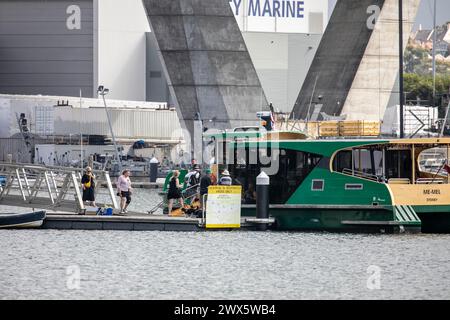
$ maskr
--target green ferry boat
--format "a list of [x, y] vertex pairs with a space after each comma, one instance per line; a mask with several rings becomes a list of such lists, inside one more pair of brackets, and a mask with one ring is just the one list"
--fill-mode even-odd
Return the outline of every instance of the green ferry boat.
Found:
[[[242, 185], [243, 192], [242, 216], [256, 216], [256, 205], [252, 198], [244, 195], [254, 193], [256, 178], [263, 170], [270, 178], [270, 216], [275, 219], [274, 230], [316, 230], [370, 232], [391, 232], [417, 231], [437, 233], [450, 232], [450, 188], [448, 160], [450, 149], [450, 138], [392, 139], [326, 139], [310, 140], [301, 132], [221, 132], [214, 134], [206, 135], [204, 143], [213, 159], [213, 171], [218, 173], [227, 168], [233, 179], [235, 185]], [[442, 166], [434, 171], [428, 171], [420, 166], [419, 156], [424, 152], [432, 152], [435, 150], [444, 151], [446, 158], [442, 160]]]

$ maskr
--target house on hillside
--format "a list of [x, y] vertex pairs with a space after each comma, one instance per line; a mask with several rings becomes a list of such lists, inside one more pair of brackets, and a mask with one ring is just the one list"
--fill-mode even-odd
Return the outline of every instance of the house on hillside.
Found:
[[[436, 28], [437, 35], [436, 40], [436, 54], [441, 56], [445, 58], [450, 55], [450, 22]], [[423, 30], [420, 26], [418, 31], [411, 33], [411, 39], [414, 45], [422, 48], [428, 51], [432, 51], [433, 47], [434, 30]]]

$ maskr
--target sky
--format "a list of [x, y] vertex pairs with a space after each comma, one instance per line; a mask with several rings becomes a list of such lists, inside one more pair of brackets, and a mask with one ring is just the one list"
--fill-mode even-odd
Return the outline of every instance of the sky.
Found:
[[[433, 20], [434, 0], [422, 0], [416, 20], [416, 29], [421, 23], [423, 29], [433, 29]], [[450, 0], [437, 0], [437, 24], [438, 26], [450, 21]]]

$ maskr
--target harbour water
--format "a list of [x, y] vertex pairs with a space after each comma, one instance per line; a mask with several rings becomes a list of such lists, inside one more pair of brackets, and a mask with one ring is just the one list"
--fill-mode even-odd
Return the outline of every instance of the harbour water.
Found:
[[[227, 232], [148, 232], [100, 231], [9, 230], [0, 230], [0, 299], [362, 299], [450, 299], [450, 235], [384, 235], [231, 231]], [[135, 195], [134, 205], [146, 207], [158, 199], [156, 191], [140, 190]], [[0, 207], [4, 213], [11, 208]]]

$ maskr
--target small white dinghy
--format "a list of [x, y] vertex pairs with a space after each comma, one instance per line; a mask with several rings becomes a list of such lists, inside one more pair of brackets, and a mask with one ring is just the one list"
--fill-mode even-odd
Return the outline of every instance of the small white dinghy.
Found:
[[46, 211], [38, 211], [36, 212], [27, 213], [9, 214], [0, 214], [0, 228], [36, 228], [41, 227], [46, 216]]

